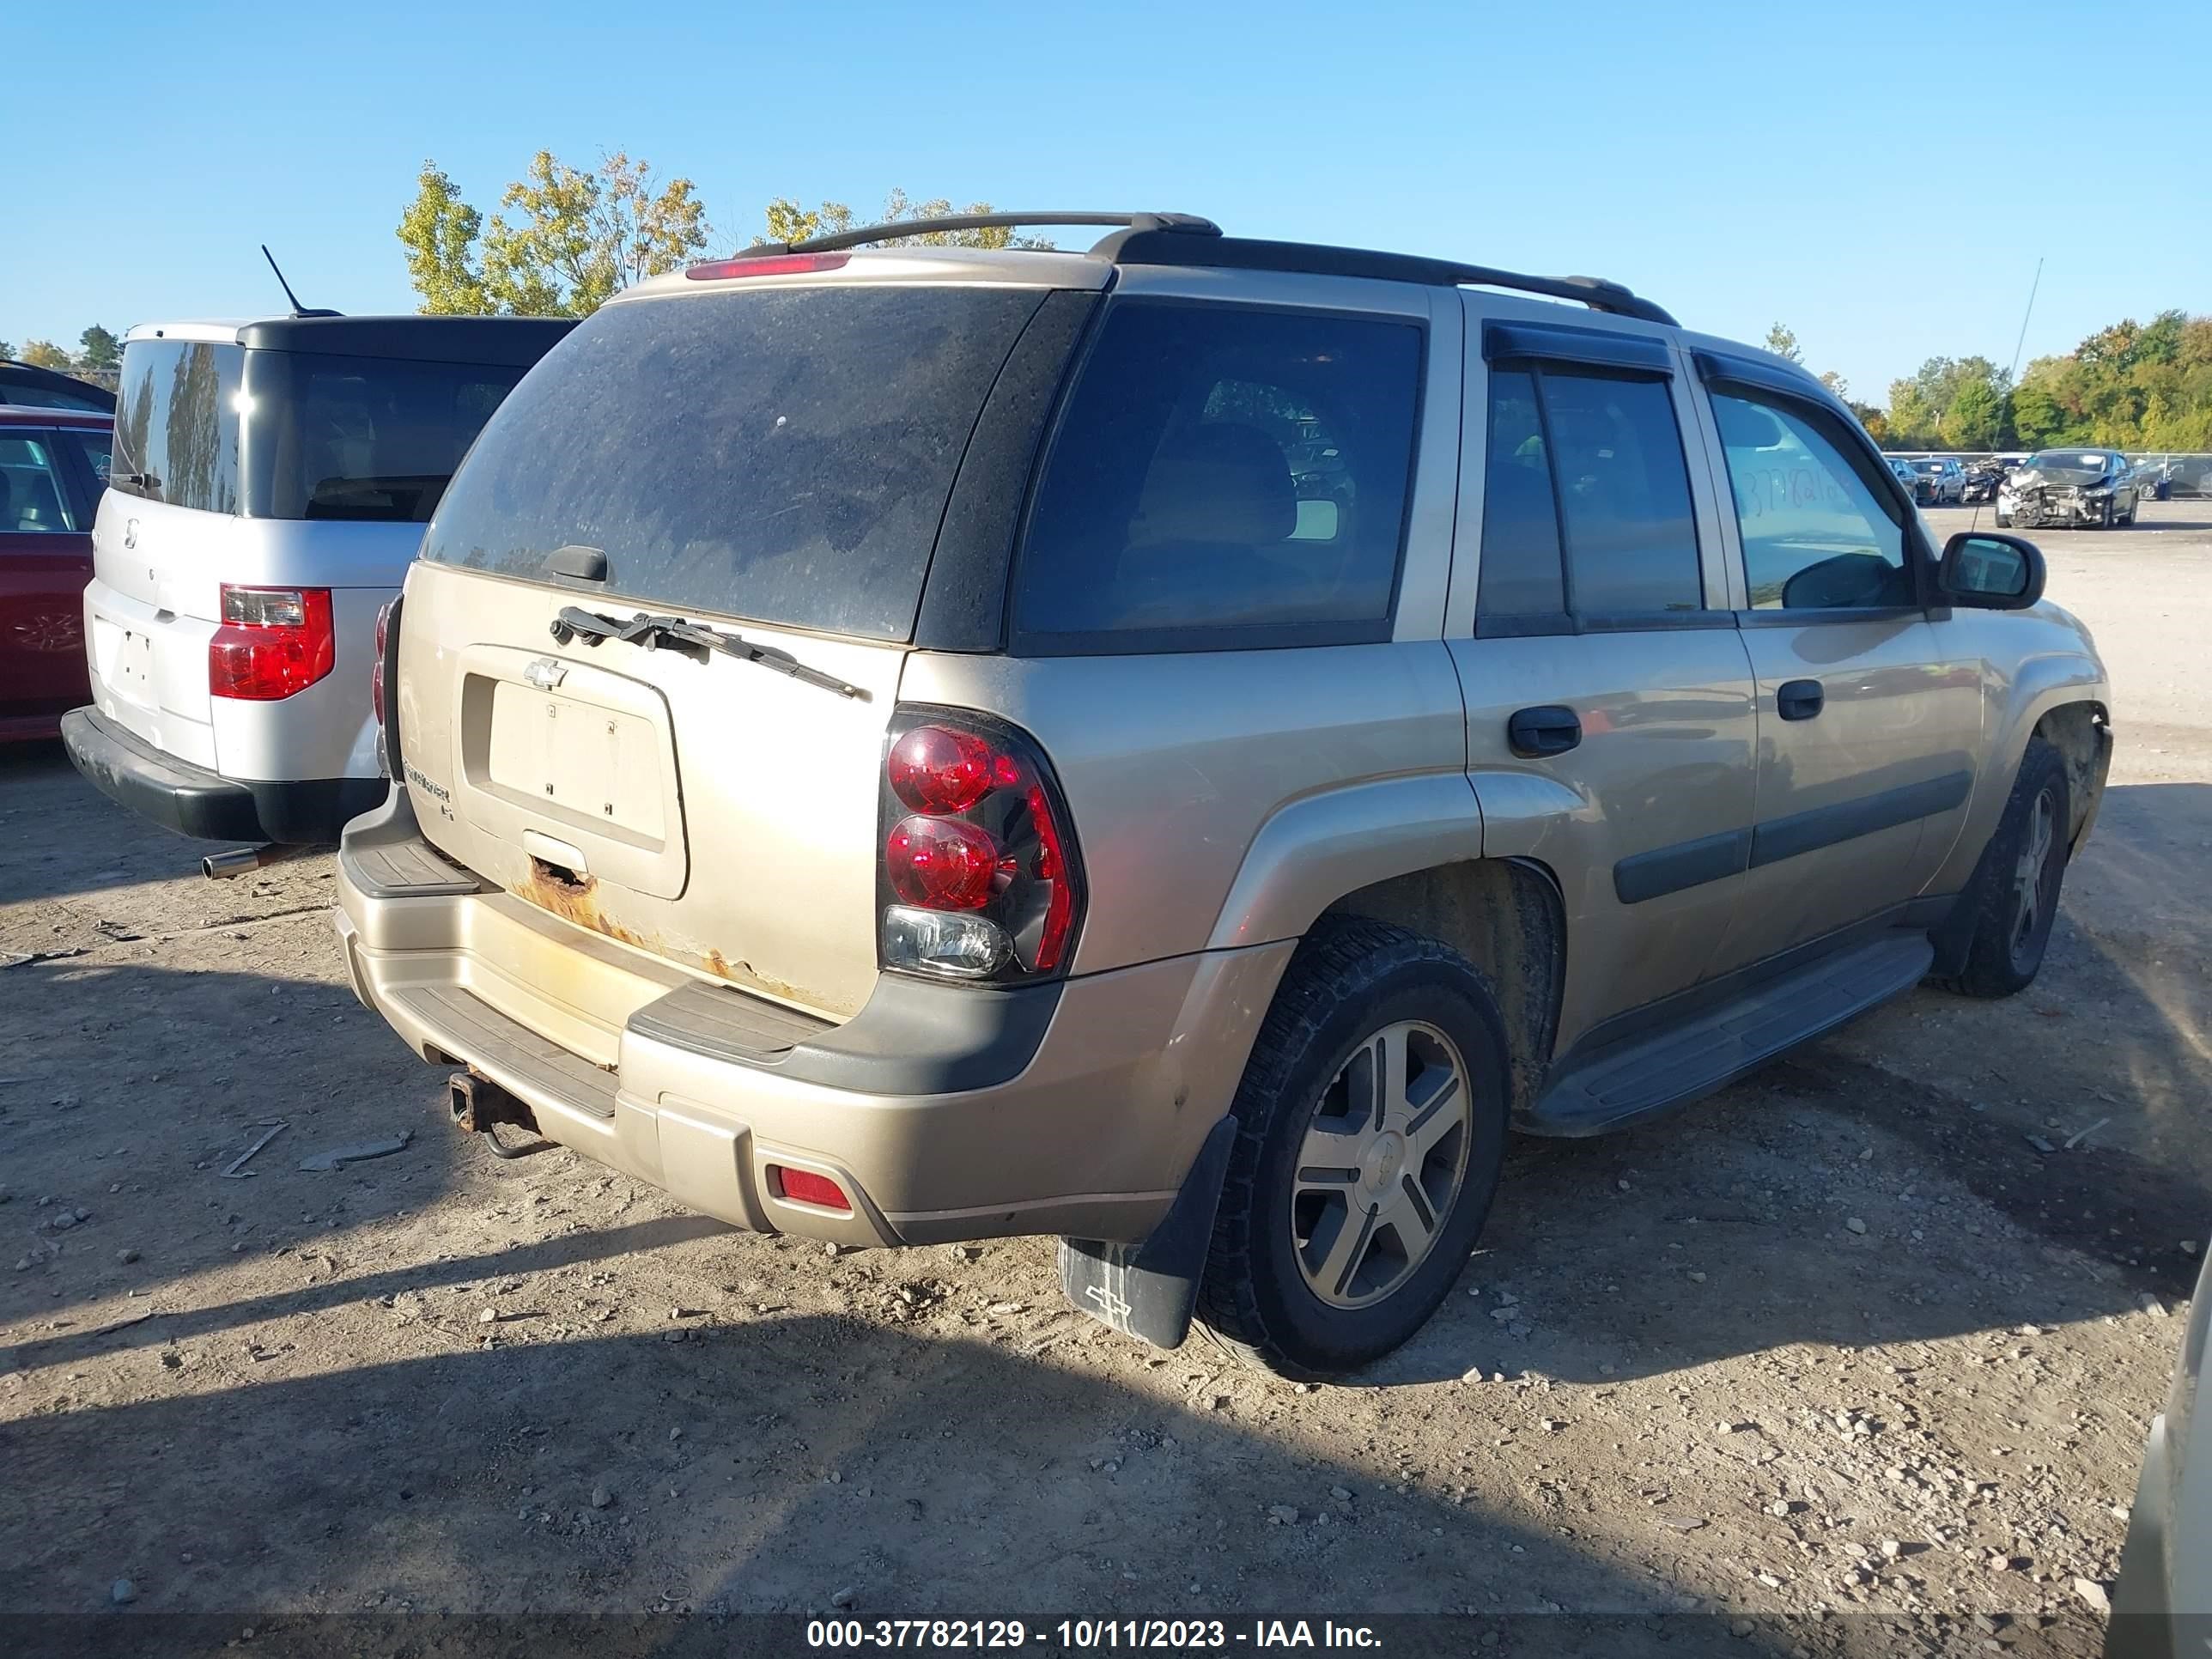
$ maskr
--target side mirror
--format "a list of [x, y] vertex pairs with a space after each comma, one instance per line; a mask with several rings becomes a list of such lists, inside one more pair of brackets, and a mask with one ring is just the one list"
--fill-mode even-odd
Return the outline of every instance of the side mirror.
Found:
[[1991, 532], [1960, 532], [1948, 538], [1937, 568], [1937, 586], [1943, 596], [1957, 606], [1996, 610], [2018, 610], [2034, 605], [2043, 595], [2046, 575], [2044, 558], [2035, 545], [2021, 538]]

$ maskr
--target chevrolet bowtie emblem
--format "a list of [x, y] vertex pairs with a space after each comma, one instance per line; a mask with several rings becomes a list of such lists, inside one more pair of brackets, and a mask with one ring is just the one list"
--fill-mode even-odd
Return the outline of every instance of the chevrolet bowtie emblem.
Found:
[[540, 658], [531, 662], [524, 672], [524, 678], [532, 686], [541, 690], [551, 690], [564, 680], [567, 670], [564, 665], [550, 658]]

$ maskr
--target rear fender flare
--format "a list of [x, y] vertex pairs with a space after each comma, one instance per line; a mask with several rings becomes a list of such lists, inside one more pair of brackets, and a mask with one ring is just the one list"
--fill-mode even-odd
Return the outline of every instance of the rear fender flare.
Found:
[[1484, 857], [1484, 817], [1468, 775], [1457, 771], [1383, 779], [1291, 801], [1268, 818], [1253, 839], [1206, 944], [1208, 951], [1233, 949], [1302, 936], [1332, 903], [1347, 893], [1411, 872]]

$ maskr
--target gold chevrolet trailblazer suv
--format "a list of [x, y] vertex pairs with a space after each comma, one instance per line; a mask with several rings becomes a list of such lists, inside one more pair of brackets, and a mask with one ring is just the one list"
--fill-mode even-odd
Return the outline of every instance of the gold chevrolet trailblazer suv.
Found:
[[[1924, 980], [1992, 997], [2031, 982], [2110, 763], [2107, 676], [2083, 627], [2045, 600], [2037, 550], [2012, 536], [1960, 534], [1938, 552], [1893, 471], [1835, 397], [1788, 361], [1681, 327], [1626, 288], [1376, 252], [1239, 239], [1188, 215], [1042, 213], [908, 223], [750, 251], [637, 285], [556, 344], [499, 407], [454, 479], [380, 632], [378, 692], [391, 796], [345, 832], [337, 919], [357, 994], [452, 1080], [462, 1127], [525, 1127], [738, 1226], [866, 1247], [1056, 1234], [1067, 1294], [1113, 1328], [1172, 1347], [1195, 1317], [1249, 1358], [1293, 1377], [1338, 1376], [1407, 1340], [1448, 1294], [1493, 1203], [1507, 1133], [1587, 1136], [1664, 1113]], [[1089, 252], [863, 245], [1010, 222], [1112, 227]]]

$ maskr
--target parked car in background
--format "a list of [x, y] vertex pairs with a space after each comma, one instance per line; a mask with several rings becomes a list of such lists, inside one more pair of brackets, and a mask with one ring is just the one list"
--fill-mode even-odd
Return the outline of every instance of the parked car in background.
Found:
[[1888, 467], [1911, 497], [1916, 505], [1928, 504], [1931, 498], [1931, 484], [1924, 479], [1911, 461], [1900, 459], [1889, 459], [1887, 464]]
[[104, 414], [54, 405], [23, 406], [0, 404], [0, 742], [52, 738], [64, 713], [89, 701], [82, 628], [83, 591], [92, 574], [92, 526], [109, 465], [112, 421]]
[[1978, 460], [1966, 465], [1962, 500], [1968, 503], [1978, 503], [1994, 501], [2006, 471], [1996, 457]]
[[1965, 493], [1965, 472], [1957, 460], [1946, 457], [1916, 459], [1911, 463], [1917, 473], [1928, 482], [1929, 503], [1936, 505], [1956, 504], [1963, 501]]
[[2181, 454], [2169, 457], [2166, 465], [2168, 475], [2167, 490], [2169, 498], [2212, 498], [2212, 454]]
[[2204, 1422], [2203, 1381], [2212, 1319], [2212, 1252], [2197, 1280], [2165, 1408], [2151, 1424], [2107, 1628], [2105, 1659], [2173, 1659], [2212, 1653], [2212, 1425]]
[[2175, 468], [2173, 458], [2163, 455], [2138, 455], [2126, 458], [2136, 474], [2138, 489], [2142, 499], [2153, 501], [2166, 500], [2170, 497]]
[[[125, 339], [113, 471], [94, 526], [94, 578], [82, 596], [93, 705], [64, 719], [63, 737], [79, 770], [115, 800], [185, 836], [267, 843], [332, 842], [344, 821], [382, 797], [371, 685], [375, 613], [397, 588], [453, 469], [487, 418], [534, 362], [574, 325], [567, 319], [301, 316], [246, 322], [165, 324], [133, 328]], [[255, 860], [210, 861], [210, 873], [234, 873]]]
[[0, 359], [0, 406], [56, 409], [112, 415], [116, 404], [115, 395], [104, 388], [58, 372], [11, 359]]
[[2136, 475], [2124, 456], [2106, 448], [2039, 451], [2008, 476], [2001, 485], [1995, 516], [1996, 526], [2107, 527], [2134, 523], [2140, 497]]
[[1063, 1289], [1085, 1313], [1170, 1347], [1197, 1315], [1248, 1358], [1295, 1376], [1338, 1376], [1405, 1341], [1448, 1294], [1487, 1217], [1510, 1128], [1579, 1137], [1646, 1121], [1933, 975], [1978, 997], [2029, 985], [2110, 763], [2106, 674], [2080, 623], [2040, 599], [2041, 556], [2016, 538], [1960, 534], [1941, 549], [1846, 405], [1796, 365], [1753, 347], [1692, 333], [1619, 284], [1224, 236], [1206, 221], [1130, 215], [1089, 253], [858, 246], [942, 228], [917, 221], [708, 262], [622, 293], [554, 349], [491, 419], [447, 495], [385, 624], [389, 800], [348, 827], [337, 860], [338, 928], [355, 991], [451, 1082], [457, 1124], [528, 1127], [739, 1226], [876, 1247], [1059, 1234]]

